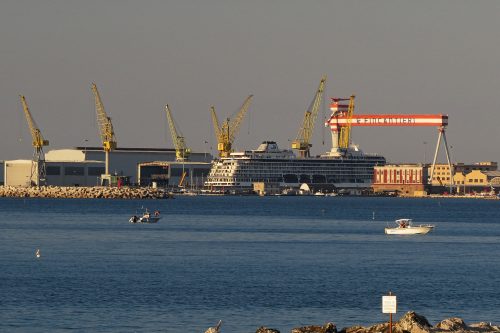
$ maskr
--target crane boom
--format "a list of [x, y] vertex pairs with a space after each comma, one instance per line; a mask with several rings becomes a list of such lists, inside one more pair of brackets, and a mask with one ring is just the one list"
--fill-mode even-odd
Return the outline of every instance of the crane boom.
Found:
[[106, 178], [109, 182], [110, 177], [109, 170], [109, 152], [117, 148], [117, 144], [112, 123], [111, 118], [107, 116], [99, 93], [96, 84], [92, 82], [92, 90], [94, 94], [95, 100], [95, 106], [100, 136], [103, 147], [105, 154], [105, 174], [101, 176], [101, 180], [102, 184]]
[[236, 134], [240, 127], [242, 121], [249, 108], [253, 95], [249, 95], [245, 100], [236, 116], [231, 121], [229, 125], [229, 140], [232, 144], [234, 141]]
[[33, 147], [40, 148], [41, 148], [48, 145], [48, 140], [44, 140], [40, 130], [39, 129], [32, 116], [26, 101], [25, 96], [20, 95], [20, 97], [23, 108], [28, 124], [32, 138], [32, 143]]
[[[32, 116], [24, 96], [20, 94], [20, 99], [22, 104], [24, 113], [29, 126], [32, 139], [32, 144], [34, 151], [32, 161], [30, 180], [30, 185], [34, 184], [39, 185], [45, 182], [46, 175], [45, 156], [44, 158], [43, 146], [49, 146], [49, 141], [44, 139], [39, 128], [38, 127]], [[34, 182], [35, 175], [37, 179]]]
[[111, 119], [106, 113], [99, 92], [95, 83], [92, 83], [92, 90], [94, 94], [95, 100], [95, 107], [96, 111], [97, 119], [99, 126], [100, 135], [104, 150], [108, 152], [116, 148], [116, 139]]
[[292, 149], [298, 149], [301, 157], [306, 157], [310, 156], [311, 139], [313, 132], [315, 121], [322, 101], [322, 97], [326, 80], [326, 76], [323, 76], [321, 80], [315, 95], [309, 107], [305, 112], [301, 128], [299, 130], [298, 134], [296, 138], [292, 143]]
[[219, 143], [219, 139], [221, 136], [221, 130], [219, 121], [215, 111], [215, 107], [213, 106], [211, 106], [211, 113], [214, 130], [216, 136]]
[[168, 103], [165, 108], [166, 113], [169, 126], [172, 138], [176, 151], [176, 161], [184, 161], [188, 160], [191, 151], [186, 145], [184, 137], [178, 133], [173, 120], [169, 106], [168, 107]]
[[211, 109], [211, 111], [214, 128], [218, 143], [217, 148], [219, 152], [219, 157], [228, 157], [232, 150], [232, 144], [235, 139], [237, 131], [238, 131], [242, 121], [249, 108], [253, 95], [249, 95], [245, 100], [240, 109], [236, 115], [231, 121], [230, 117], [223, 121], [222, 125], [219, 125], [219, 122], [213, 106]]

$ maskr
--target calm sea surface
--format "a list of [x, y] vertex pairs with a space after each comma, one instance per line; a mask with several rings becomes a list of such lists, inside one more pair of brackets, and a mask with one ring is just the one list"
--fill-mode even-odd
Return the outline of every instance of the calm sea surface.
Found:
[[[388, 320], [381, 312], [381, 297], [391, 291], [398, 297], [398, 313], [395, 318], [410, 310], [424, 315], [433, 325], [446, 317], [459, 316], [469, 323], [483, 321], [500, 323], [500, 201], [482, 200], [315, 197], [213, 197], [197, 196], [157, 201], [113, 200], [0, 199], [0, 332], [201, 332], [223, 319], [222, 333], [251, 333], [262, 325], [288, 332], [293, 327], [334, 321], [339, 328], [358, 324], [365, 325]], [[383, 227], [401, 217], [413, 218], [415, 223], [431, 223], [437, 226], [432, 233], [422, 236], [385, 236]], [[132, 225], [127, 220], [142, 207], [161, 210], [163, 217], [157, 225]], [[42, 257], [36, 260], [34, 251], [41, 248]]]

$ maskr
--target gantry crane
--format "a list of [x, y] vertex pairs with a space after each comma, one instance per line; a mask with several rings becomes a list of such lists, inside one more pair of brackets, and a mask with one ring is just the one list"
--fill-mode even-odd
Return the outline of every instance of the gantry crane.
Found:
[[310, 155], [311, 139], [313, 132], [315, 120], [317, 116], [322, 101], [322, 97], [326, 80], [326, 76], [323, 76], [320, 82], [319, 86], [313, 99], [309, 107], [305, 112], [303, 122], [298, 134], [296, 138], [291, 145], [292, 149], [298, 149], [301, 157], [309, 157]]
[[34, 149], [31, 167], [30, 182], [30, 186], [35, 185], [40, 186], [40, 184], [45, 184], [46, 180], [46, 171], [45, 158], [43, 150], [43, 147], [49, 145], [49, 141], [44, 139], [42, 135], [40, 130], [36, 124], [32, 116], [24, 96], [20, 95], [20, 97], [24, 112], [30, 131], [32, 138], [32, 144]]
[[[444, 144], [445, 152], [450, 172], [450, 193], [454, 184], [454, 173], [449, 148], [447, 142], [445, 131], [448, 121], [448, 116], [441, 114], [360, 114], [354, 115], [348, 111], [353, 109], [353, 100], [354, 96], [351, 96], [349, 106], [338, 102], [349, 100], [345, 99], [332, 98], [333, 103], [331, 105], [332, 114], [325, 124], [331, 128], [332, 134], [332, 152], [336, 152], [341, 148], [348, 148], [350, 128], [354, 126], [359, 127], [393, 127], [397, 126], [408, 127], [419, 127], [426, 126], [437, 127], [439, 134], [433, 161], [431, 167], [429, 179], [433, 180], [436, 162], [442, 139]], [[343, 138], [341, 133], [346, 133], [347, 137]]]
[[172, 139], [176, 150], [176, 161], [188, 161], [191, 149], [187, 148], [184, 137], [180, 132], [178, 132], [174, 123], [168, 103], [165, 108], [166, 113]]
[[114, 132], [112, 123], [111, 118], [107, 116], [96, 85], [95, 83], [92, 83], [92, 90], [94, 94], [95, 100], [95, 106], [100, 135], [101, 140], [105, 154], [105, 174], [101, 176], [101, 183], [105, 180], [110, 180], [109, 165], [109, 152], [116, 149], [117, 145], [116, 138]]
[[217, 148], [219, 152], [219, 157], [228, 157], [232, 151], [232, 143], [234, 142], [236, 134], [247, 111], [250, 105], [253, 95], [249, 95], [245, 100], [240, 109], [236, 115], [233, 119], [227, 118], [220, 126], [214, 107], [211, 107], [211, 111], [214, 129], [217, 139], [218, 144]]

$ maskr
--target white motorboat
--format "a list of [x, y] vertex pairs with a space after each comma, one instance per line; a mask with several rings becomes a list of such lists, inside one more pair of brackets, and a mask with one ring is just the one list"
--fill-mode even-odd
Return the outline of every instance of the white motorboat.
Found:
[[392, 235], [407, 235], [422, 234], [426, 234], [430, 232], [435, 226], [430, 224], [420, 225], [413, 225], [412, 219], [403, 218], [405, 219], [399, 219], [395, 221], [396, 225], [395, 227], [385, 227], [385, 234]]
[[160, 220], [161, 216], [160, 217], [160, 212], [157, 210], [152, 214], [146, 209], [142, 216], [140, 217], [136, 215], [133, 215], [129, 220], [130, 223], [156, 223]]

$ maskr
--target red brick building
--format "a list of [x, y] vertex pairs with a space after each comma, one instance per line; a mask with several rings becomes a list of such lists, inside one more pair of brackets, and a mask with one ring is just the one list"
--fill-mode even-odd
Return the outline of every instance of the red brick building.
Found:
[[427, 189], [428, 185], [427, 181], [428, 177], [428, 171], [426, 166], [419, 164], [408, 164], [394, 165], [376, 166], [374, 168], [374, 177], [372, 186], [374, 193], [391, 193], [403, 196], [418, 196], [423, 194]]

